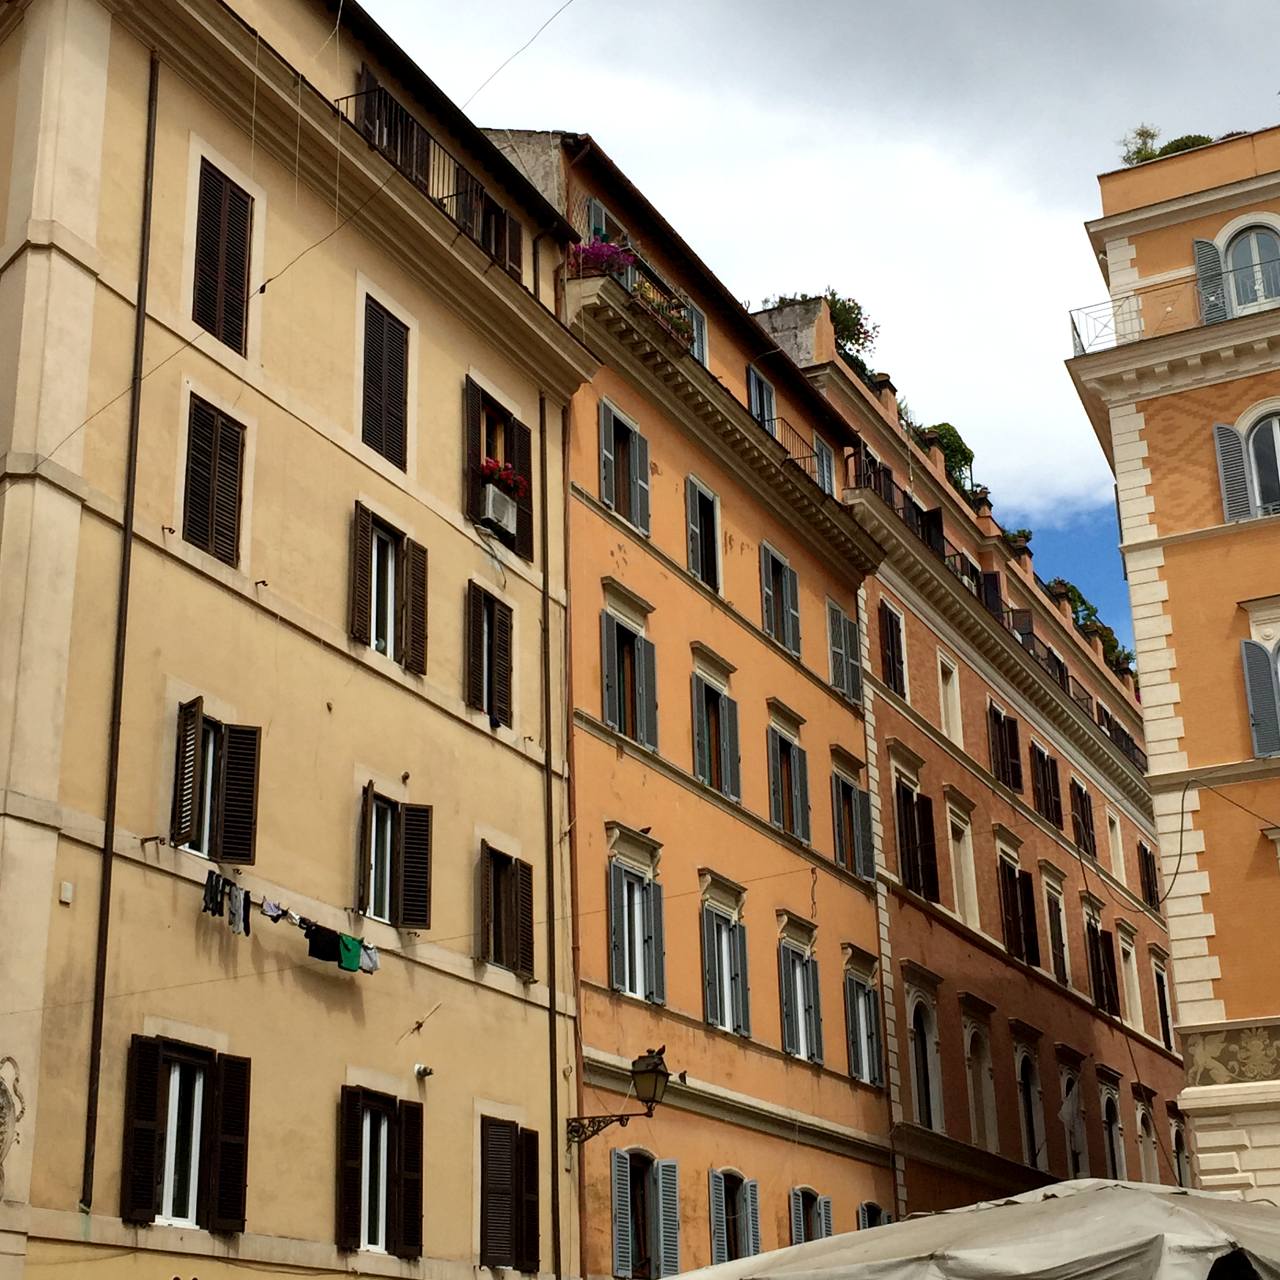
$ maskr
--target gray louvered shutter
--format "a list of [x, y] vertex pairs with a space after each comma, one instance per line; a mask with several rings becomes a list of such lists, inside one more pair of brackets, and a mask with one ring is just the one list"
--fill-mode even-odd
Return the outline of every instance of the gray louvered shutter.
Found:
[[844, 815], [841, 800], [842, 780], [839, 775], [833, 773], [831, 780], [831, 790], [833, 821], [834, 851], [835, 860], [839, 865], [848, 867], [853, 860], [850, 855], [853, 833], [845, 829]]
[[854, 868], [855, 874], [865, 879], [874, 880], [876, 873], [876, 865], [872, 827], [871, 795], [869, 791], [855, 787], [854, 796], [854, 815], [855, 819], [853, 836]]
[[883, 1052], [880, 997], [878, 990], [872, 986], [866, 986], [864, 996], [866, 1019], [867, 1049], [870, 1071], [870, 1083], [881, 1087], [884, 1083]]
[[1271, 654], [1264, 646], [1252, 640], [1242, 640], [1241, 649], [1253, 749], [1255, 757], [1265, 757], [1280, 753], [1280, 700], [1278, 696], [1275, 666]]
[[599, 405], [600, 488], [600, 499], [603, 505], [612, 509], [615, 505], [615, 467], [613, 414], [608, 405], [602, 400]]
[[870, 1227], [870, 1210], [868, 1202], [863, 1202], [859, 1204], [857, 1212], [857, 1223], [859, 1231]]
[[793, 790], [793, 808], [796, 824], [795, 834], [807, 844], [810, 840], [810, 822], [807, 774], [807, 757], [805, 751], [793, 743], [791, 749], [793, 764], [792, 772]]
[[665, 1004], [665, 949], [663, 895], [662, 885], [655, 880], [648, 880], [644, 897], [646, 917], [646, 998], [656, 1004]]
[[795, 1056], [798, 1050], [798, 1015], [800, 1011], [796, 1009], [795, 994], [791, 979], [789, 961], [789, 948], [784, 944], [780, 944], [778, 954], [780, 1007], [783, 1045], [784, 1052]]
[[763, 630], [769, 635], [781, 641], [782, 636], [776, 636], [773, 629], [774, 611], [771, 566], [773, 556], [767, 546], [760, 544], [760, 579], [761, 583]]
[[1215, 424], [1214, 437], [1225, 521], [1232, 522], [1248, 519], [1255, 514], [1250, 494], [1244, 439], [1235, 428], [1226, 424]]
[[853, 975], [846, 971], [844, 978], [845, 1021], [848, 1050], [850, 1076], [856, 1079], [865, 1079], [865, 1070], [862, 1061], [863, 1046], [858, 1030], [858, 1002], [861, 997], [861, 985]]
[[819, 969], [816, 957], [811, 956], [807, 959], [804, 970], [806, 995], [806, 1008], [805, 1013], [808, 1020], [809, 1042], [809, 1060], [820, 1064], [823, 1060], [823, 1032], [821, 1011]]
[[658, 735], [656, 673], [656, 652], [654, 644], [643, 637], [637, 636], [635, 643], [636, 651], [636, 680], [637, 715], [640, 732], [639, 737], [643, 746], [656, 751], [658, 744]]
[[629, 1158], [627, 1152], [615, 1149], [611, 1151], [612, 1214], [613, 1230], [613, 1276], [621, 1280], [629, 1280], [632, 1273], [632, 1255], [630, 1188], [630, 1175]]
[[749, 1037], [751, 1033], [747, 931], [744, 923], [737, 921], [731, 930], [731, 958], [732, 962], [731, 985], [734, 1006], [733, 1013], [733, 1030], [738, 1034]]
[[620, 691], [618, 665], [617, 620], [607, 611], [602, 611], [601, 620], [602, 706], [605, 723], [617, 730], [621, 724], [619, 701]]
[[700, 579], [703, 577], [701, 532], [698, 496], [698, 488], [692, 477], [686, 477], [687, 538], [688, 542], [688, 567], [691, 573]]
[[769, 778], [770, 820], [773, 825], [781, 828], [783, 823], [783, 808], [781, 784], [781, 769], [780, 762], [781, 742], [779, 732], [771, 726], [767, 731], [767, 751]]
[[830, 1238], [833, 1234], [833, 1219], [832, 1202], [830, 1196], [820, 1196], [818, 1200], [818, 1209], [822, 1233], [822, 1238]]
[[1230, 318], [1231, 309], [1221, 254], [1214, 242], [1197, 238], [1193, 243], [1194, 257], [1200, 303], [1200, 317], [1204, 324], [1218, 323]]
[[631, 523], [647, 535], [650, 530], [650, 504], [649, 447], [647, 439], [633, 430], [630, 476], [631, 491]]
[[800, 1188], [790, 1188], [789, 1193], [789, 1211], [791, 1231], [791, 1241], [793, 1245], [804, 1243], [805, 1231], [803, 1196]]
[[863, 678], [861, 660], [860, 626], [856, 620], [846, 617], [845, 622], [846, 637], [845, 650], [846, 672], [846, 694], [853, 702], [861, 702], [863, 697]]
[[711, 907], [704, 906], [701, 913], [704, 990], [704, 1019], [711, 1025], [720, 1026], [724, 1020], [725, 1011], [721, 1009], [720, 958], [715, 935], [715, 913]]
[[713, 1265], [729, 1261], [728, 1252], [724, 1176], [719, 1170], [711, 1169], [709, 1173], [709, 1214], [711, 1238], [711, 1261]]
[[625, 874], [621, 865], [615, 861], [609, 861], [607, 872], [609, 912], [610, 948], [610, 985], [615, 990], [622, 990], [625, 985], [625, 952], [626, 932], [625, 909]]
[[704, 783], [710, 784], [712, 777], [710, 749], [706, 711], [706, 685], [702, 678], [695, 674], [691, 677], [692, 701], [693, 751], [694, 775]]
[[798, 591], [798, 580], [796, 571], [788, 566], [784, 570], [783, 580], [786, 594], [787, 615], [787, 628], [784, 642], [787, 648], [796, 654], [800, 654], [801, 646], [800, 619]]
[[845, 617], [842, 611], [833, 602], [828, 602], [827, 608], [831, 674], [831, 685], [847, 695], [848, 687], [848, 677], [846, 669], [846, 640]]
[[757, 1180], [751, 1179], [743, 1183], [743, 1197], [746, 1208], [748, 1232], [747, 1236], [749, 1252], [753, 1256], [761, 1253], [761, 1243], [759, 1209], [759, 1190]]
[[735, 800], [741, 800], [741, 777], [737, 702], [733, 699], [721, 694], [721, 743], [722, 761], [721, 776], [725, 794]]
[[678, 1165], [677, 1160], [665, 1159], [656, 1161], [654, 1165], [658, 1195], [658, 1258], [661, 1277], [678, 1275], [680, 1271], [680, 1219]]

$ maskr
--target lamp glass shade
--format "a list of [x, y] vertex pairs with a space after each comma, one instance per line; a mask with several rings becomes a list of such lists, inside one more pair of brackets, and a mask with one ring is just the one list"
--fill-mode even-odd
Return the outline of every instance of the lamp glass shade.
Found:
[[632, 1066], [632, 1080], [636, 1098], [642, 1104], [649, 1108], [662, 1102], [669, 1076], [662, 1052], [649, 1052], [634, 1060]]

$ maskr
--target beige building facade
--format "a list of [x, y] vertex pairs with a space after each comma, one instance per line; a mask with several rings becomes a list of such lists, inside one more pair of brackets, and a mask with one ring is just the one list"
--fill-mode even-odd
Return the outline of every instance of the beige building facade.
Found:
[[596, 362], [554, 316], [553, 269], [573, 231], [353, 3], [261, 5], [199, 0], [33, 0], [0, 6], [0, 368], [4, 482], [0, 494], [0, 926], [11, 941], [0, 964], [0, 1276], [48, 1267], [110, 1275], [272, 1272], [471, 1275], [477, 1263], [538, 1272], [576, 1272], [571, 1179], [553, 1139], [572, 1098], [574, 1000], [568, 947], [564, 696], [563, 411]]

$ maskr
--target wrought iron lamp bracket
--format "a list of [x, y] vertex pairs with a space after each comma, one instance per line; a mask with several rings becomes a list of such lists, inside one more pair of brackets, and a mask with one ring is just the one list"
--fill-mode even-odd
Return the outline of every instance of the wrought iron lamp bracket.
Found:
[[569, 1144], [582, 1144], [616, 1123], [625, 1128], [630, 1119], [637, 1117], [652, 1118], [653, 1106], [648, 1106], [644, 1111], [628, 1113], [579, 1117], [569, 1117], [566, 1122], [566, 1139]]

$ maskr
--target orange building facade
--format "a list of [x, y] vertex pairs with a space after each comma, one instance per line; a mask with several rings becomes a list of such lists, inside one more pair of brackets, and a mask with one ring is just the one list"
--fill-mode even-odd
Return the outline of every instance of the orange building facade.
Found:
[[1123, 552], [1130, 584], [1153, 797], [1168, 901], [1178, 1032], [1188, 1069], [1179, 1104], [1192, 1122], [1202, 1185], [1271, 1198], [1280, 1179], [1280, 1004], [1275, 977], [1274, 920], [1279, 909], [1280, 719], [1277, 712], [1276, 637], [1280, 613], [1273, 556], [1280, 533], [1280, 472], [1277, 468], [1280, 375], [1280, 130], [1271, 128], [1100, 177], [1102, 216], [1086, 226], [1112, 296], [1104, 303], [1072, 313], [1076, 353], [1068, 367], [1116, 476]]

